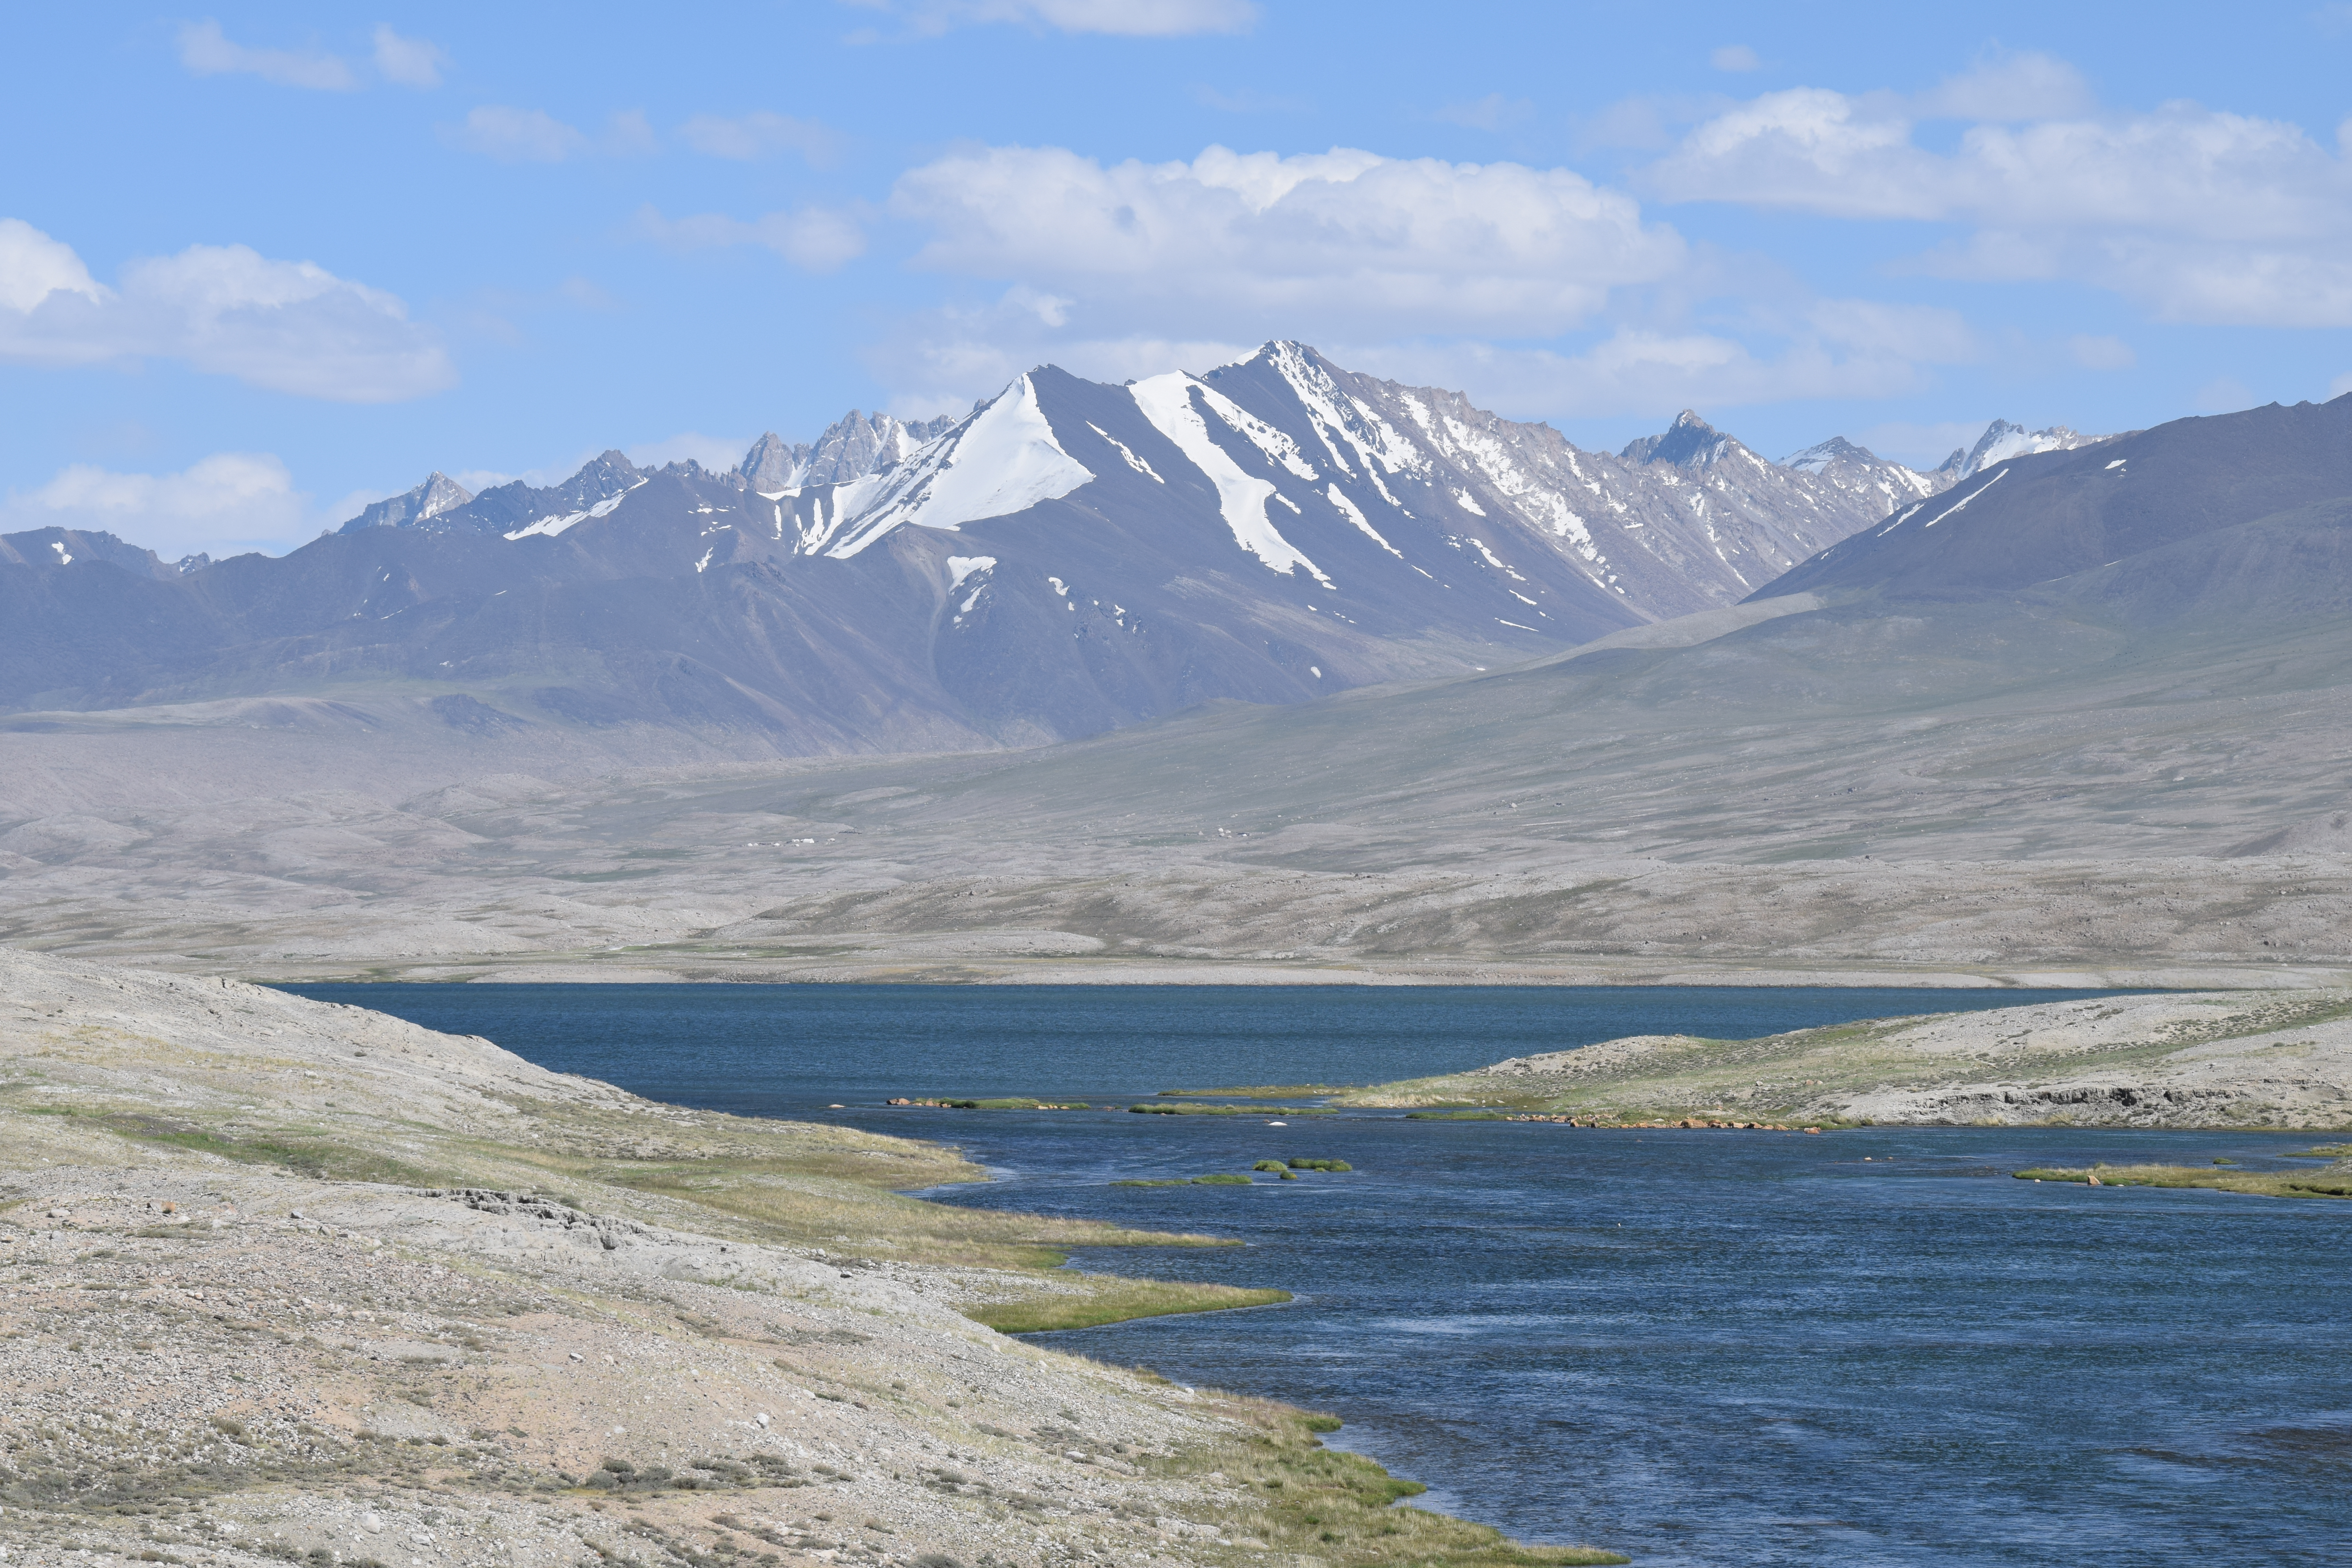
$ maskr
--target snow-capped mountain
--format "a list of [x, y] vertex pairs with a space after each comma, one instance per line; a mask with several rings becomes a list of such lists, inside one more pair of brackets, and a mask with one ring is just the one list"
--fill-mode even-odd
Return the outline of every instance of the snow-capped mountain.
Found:
[[2034, 432], [1998, 417], [1990, 424], [1972, 449], [1956, 449], [1934, 472], [1945, 478], [1946, 485], [1958, 483], [2011, 458], [2042, 452], [2073, 450], [2114, 439], [2110, 436], [2084, 435], [2064, 426], [2055, 426]]
[[1941, 469], [1926, 474], [1885, 458], [1839, 436], [1781, 459], [1782, 466], [1811, 474], [1881, 507], [1884, 514], [1940, 492], [1956, 480]]
[[[714, 727], [789, 752], [1024, 742], [1093, 732], [1214, 698], [1284, 702], [1375, 681], [1427, 677], [1537, 656], [1644, 622], [1738, 602], [1802, 560], [1936, 487], [1856, 447], [1801, 467], [1771, 464], [1691, 414], [1620, 455], [1580, 450], [1548, 426], [1503, 420], [1454, 394], [1357, 375], [1297, 342], [1272, 342], [1234, 364], [1113, 386], [1042, 366], [960, 419], [923, 426], [854, 413], [805, 449], [764, 436], [732, 472], [682, 463], [648, 470], [609, 450], [558, 486], [500, 485], [472, 497], [439, 476], [287, 557], [223, 561], [168, 585], [45, 572], [24, 583], [26, 626], [56, 624], [0, 658], [0, 704], [86, 706], [265, 689], [275, 680], [425, 683], [466, 695], [470, 723]], [[122, 629], [113, 642], [61, 654], [94, 614]]]
[[[1790, 565], [1935, 487], [1895, 464], [1877, 464], [1866, 480], [1852, 464], [1827, 477], [1772, 465], [1686, 412], [1667, 433], [1613, 456], [1578, 449], [1548, 426], [1513, 423], [1475, 408], [1461, 394], [1404, 386], [1342, 370], [1303, 344], [1278, 342], [1199, 378], [1179, 372], [1115, 389], [1046, 370], [1033, 373], [904, 463], [850, 484], [762, 489], [797, 552], [847, 559], [901, 525], [941, 529], [1023, 511], [1085, 489], [1081, 502], [1218, 518], [1231, 537], [1225, 543], [1279, 576], [1341, 595], [1427, 594], [1426, 584], [1506, 583], [1492, 622], [1551, 636], [1571, 624], [1631, 624], [1734, 602]], [[1349, 562], [1345, 581], [1326, 566]]]

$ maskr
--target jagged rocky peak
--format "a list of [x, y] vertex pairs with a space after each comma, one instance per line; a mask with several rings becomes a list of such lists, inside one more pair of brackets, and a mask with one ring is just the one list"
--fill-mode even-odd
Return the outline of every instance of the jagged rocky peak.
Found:
[[1706, 467], [1718, 460], [1734, 442], [1732, 438], [1717, 430], [1691, 410], [1684, 410], [1663, 435], [1635, 439], [1619, 453], [1623, 461], [1643, 465], [1664, 463], [1685, 467]]
[[814, 445], [788, 444], [772, 432], [763, 434], [751, 448], [737, 470], [753, 489], [770, 493], [813, 485], [848, 482], [899, 462], [957, 423], [956, 417], [945, 416], [930, 420], [904, 421], [887, 414], [867, 415], [855, 408], [826, 429]]
[[747, 452], [737, 470], [752, 489], [771, 492], [794, 487], [796, 472], [805, 464], [811, 449], [805, 445], [788, 444], [773, 432], [764, 432]]
[[886, 414], [865, 415], [855, 409], [821, 435], [808, 457], [805, 483], [846, 482], [900, 461], [956, 422], [952, 417], [908, 423]]
[[1967, 450], [1956, 449], [1935, 472], [1948, 475], [1955, 482], [2015, 457], [2043, 452], [2072, 450], [2111, 438], [2105, 436], [2087, 436], [2063, 425], [2031, 431], [2021, 426], [1999, 418], [1992, 420], [1973, 447]]
[[372, 504], [341, 528], [346, 532], [376, 526], [413, 526], [472, 501], [473, 494], [436, 469], [423, 482], [405, 492]]

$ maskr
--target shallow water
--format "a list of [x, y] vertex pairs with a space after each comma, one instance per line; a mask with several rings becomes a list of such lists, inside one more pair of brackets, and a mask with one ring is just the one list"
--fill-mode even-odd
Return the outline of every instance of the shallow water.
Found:
[[[1282, 1287], [1300, 1295], [1290, 1307], [1151, 1321], [1048, 1337], [1074, 1351], [1333, 1411], [1349, 1423], [1339, 1439], [1433, 1486], [1432, 1501], [1535, 1540], [1592, 1540], [1655, 1564], [1981, 1564], [2338, 1562], [2352, 1538], [2352, 1335], [2342, 1307], [2352, 1275], [2352, 1205], [2016, 1182], [2014, 1168], [2100, 1159], [2275, 1163], [2310, 1140], [2262, 1135], [1874, 1129], [1828, 1135], [1593, 1132], [1528, 1124], [1408, 1122], [1391, 1112], [1284, 1120], [885, 1110], [888, 1094], [1039, 1094], [1125, 1103], [1164, 1087], [1390, 1079], [1639, 1031], [1750, 1035], [1852, 1017], [2004, 1004], [2063, 994], [1589, 989], [1542, 991], [764, 987], [300, 987], [494, 1039], [536, 1060], [671, 1100], [755, 1113], [810, 1113], [961, 1143], [1000, 1180], [939, 1197], [1241, 1237], [1242, 1249], [1082, 1255], [1080, 1267]], [[1240, 1187], [1114, 1188], [1115, 1178], [1201, 1174], [1298, 1153], [1348, 1159], [1356, 1173]]]

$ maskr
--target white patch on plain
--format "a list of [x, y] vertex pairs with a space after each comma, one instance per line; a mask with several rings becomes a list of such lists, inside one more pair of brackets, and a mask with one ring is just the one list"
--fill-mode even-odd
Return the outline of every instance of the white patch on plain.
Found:
[[1284, 538], [1270, 521], [1265, 503], [1276, 493], [1273, 483], [1247, 474], [1212, 439], [1199, 405], [1203, 403], [1236, 427], [1248, 416], [1234, 407], [1230, 417], [1219, 406], [1232, 407], [1229, 400], [1181, 370], [1139, 381], [1129, 389], [1141, 412], [1218, 489], [1221, 513], [1239, 546], [1274, 572], [1286, 574], [1302, 567], [1328, 588], [1337, 588], [1313, 562]]
[[2126, 467], [2126, 458], [2118, 458], [2105, 465], [2105, 469], [2109, 471]]
[[1456, 489], [1456, 496], [1459, 503], [1467, 510], [1477, 516], [1484, 517], [1487, 515], [1483, 509], [1466, 489]]
[[984, 555], [969, 557], [950, 555], [947, 560], [951, 577], [950, 587], [951, 593], [961, 588], [965, 580], [975, 573], [986, 571], [997, 564], [997, 558]]

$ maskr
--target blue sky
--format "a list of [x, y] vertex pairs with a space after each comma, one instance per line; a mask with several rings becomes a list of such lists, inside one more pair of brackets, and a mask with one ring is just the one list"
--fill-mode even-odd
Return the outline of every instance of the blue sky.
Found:
[[169, 12], [100, 2], [12, 16], [0, 192], [0, 527], [101, 526], [167, 552], [284, 548], [439, 468], [472, 484], [565, 472], [596, 449], [730, 462], [764, 428], [804, 441], [852, 405], [919, 416], [964, 407], [1034, 362], [1111, 379], [1212, 365], [1274, 335], [1305, 339], [1354, 369], [1468, 391], [1480, 404], [1610, 448], [1690, 405], [1773, 458], [1837, 432], [1924, 467], [1992, 416], [2101, 431], [2352, 390], [2352, 5], [2114, 7], [1305, 4], [1305, 0], [810, 0], [697, 7], [251, 5]]

